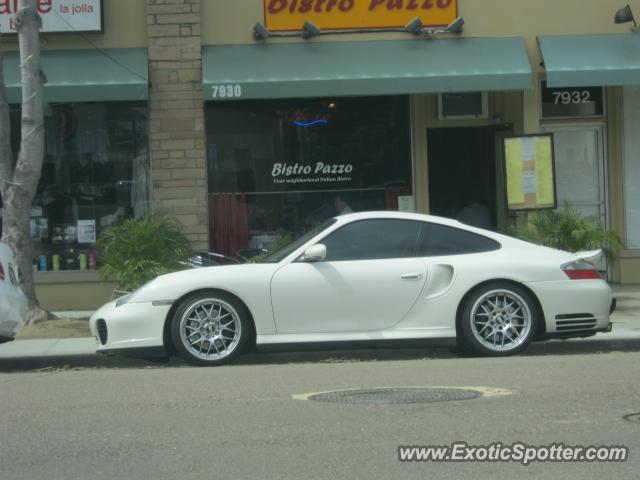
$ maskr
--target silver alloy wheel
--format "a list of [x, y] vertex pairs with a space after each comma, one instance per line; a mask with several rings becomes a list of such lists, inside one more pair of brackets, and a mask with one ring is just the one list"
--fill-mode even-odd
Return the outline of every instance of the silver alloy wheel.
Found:
[[476, 340], [484, 347], [493, 351], [505, 352], [515, 349], [527, 340], [532, 326], [531, 312], [528, 303], [519, 295], [509, 290], [497, 289], [486, 292], [475, 301], [471, 310], [470, 317], [471, 330]]
[[179, 328], [180, 339], [185, 348], [194, 356], [203, 360], [220, 360], [230, 355], [236, 348], [241, 337], [242, 329], [239, 315], [232, 305], [218, 298], [203, 298], [193, 303], [185, 310], [180, 319]]

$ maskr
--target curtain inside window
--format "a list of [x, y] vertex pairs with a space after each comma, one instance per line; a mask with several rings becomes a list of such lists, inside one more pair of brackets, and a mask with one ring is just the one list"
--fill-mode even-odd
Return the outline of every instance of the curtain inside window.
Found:
[[209, 201], [210, 223], [210, 245], [213, 251], [227, 256], [234, 257], [238, 257], [238, 250], [247, 248], [249, 242], [248, 237], [248, 230], [247, 207], [245, 195], [243, 194], [223, 193], [209, 196]]

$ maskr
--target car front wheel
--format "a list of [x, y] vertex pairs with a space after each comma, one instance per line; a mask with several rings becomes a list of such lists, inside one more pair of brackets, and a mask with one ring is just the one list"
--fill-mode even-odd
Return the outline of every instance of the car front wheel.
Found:
[[250, 327], [249, 312], [243, 304], [233, 297], [223, 292], [210, 291], [198, 293], [186, 298], [176, 310], [172, 319], [171, 332], [173, 343], [180, 355], [187, 361], [195, 365], [208, 366], [220, 365], [230, 361], [243, 351], [250, 335]]
[[487, 355], [504, 356], [517, 353], [525, 349], [535, 335], [539, 316], [535, 302], [531, 295], [521, 287], [504, 282], [495, 282], [481, 287], [468, 296], [462, 309], [462, 335], [465, 343], [478, 353]]

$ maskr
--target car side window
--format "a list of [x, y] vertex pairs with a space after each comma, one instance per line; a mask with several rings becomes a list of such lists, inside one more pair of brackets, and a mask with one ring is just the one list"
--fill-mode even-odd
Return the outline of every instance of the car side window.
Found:
[[438, 224], [425, 222], [418, 246], [418, 256], [422, 256], [426, 257], [464, 254], [486, 252], [500, 249], [501, 245], [493, 239], [457, 228]]
[[348, 224], [334, 232], [320, 242], [326, 246], [327, 252], [326, 261], [368, 260], [377, 259], [404, 258], [415, 256], [416, 245], [419, 235], [421, 226], [420, 222], [414, 221], [390, 219], [372, 219], [356, 221]]

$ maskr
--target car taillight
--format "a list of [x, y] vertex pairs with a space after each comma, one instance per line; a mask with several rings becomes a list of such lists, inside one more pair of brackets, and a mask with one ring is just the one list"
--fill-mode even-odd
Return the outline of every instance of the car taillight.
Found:
[[5, 279], [5, 273], [4, 268], [1, 262], [0, 263], [0, 280], [4, 281]]
[[575, 261], [562, 265], [562, 269], [567, 276], [571, 279], [601, 279], [602, 277], [593, 265], [589, 263], [581, 261]]

